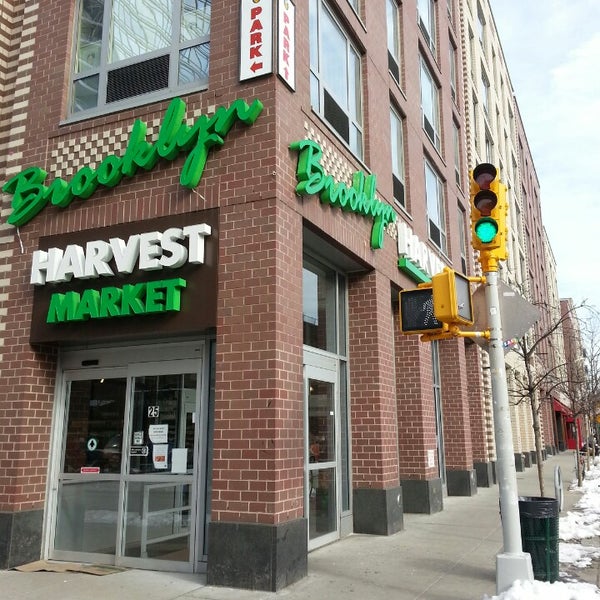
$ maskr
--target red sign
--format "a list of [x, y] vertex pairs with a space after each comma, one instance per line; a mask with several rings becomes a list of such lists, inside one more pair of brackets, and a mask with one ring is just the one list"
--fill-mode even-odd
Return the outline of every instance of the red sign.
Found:
[[80, 469], [80, 473], [85, 474], [99, 474], [100, 472], [100, 467], [81, 467]]

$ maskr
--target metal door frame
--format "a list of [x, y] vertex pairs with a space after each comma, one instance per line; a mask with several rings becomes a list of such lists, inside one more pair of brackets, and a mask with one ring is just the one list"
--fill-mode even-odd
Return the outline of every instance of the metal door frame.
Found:
[[[341, 537], [342, 504], [340, 478], [342, 474], [341, 461], [341, 435], [339, 383], [339, 375], [336, 360], [330, 357], [309, 353], [305, 350], [304, 379], [304, 454], [305, 458], [304, 493], [304, 502], [307, 524], [308, 550], [312, 550], [336, 540]], [[334, 408], [335, 412], [334, 425], [334, 438], [335, 460], [327, 463], [309, 463], [309, 456], [310, 449], [308, 412], [309, 406], [309, 387], [307, 382], [311, 379], [331, 383], [334, 387]], [[336, 526], [335, 530], [311, 540], [310, 535], [309, 509], [310, 479], [311, 472], [324, 468], [331, 468], [335, 468], [335, 492], [336, 514], [335, 520]], [[320, 467], [310, 465], [320, 464]]]
[[[206, 497], [208, 416], [208, 400], [209, 362], [207, 353], [208, 343], [201, 341], [167, 344], [157, 347], [152, 345], [75, 350], [67, 352], [60, 356], [55, 392], [49, 473], [44, 522], [44, 555], [61, 560], [75, 560], [78, 556], [88, 561], [157, 570], [196, 572], [205, 570], [206, 544], [204, 537], [206, 513], [205, 501]], [[132, 475], [128, 473], [133, 403], [133, 384], [136, 377], [147, 375], [161, 375], [194, 372], [197, 376], [195, 405], [197, 413], [194, 438], [195, 470], [191, 475], [171, 475], [168, 481], [189, 483], [191, 498], [190, 524], [192, 540], [190, 548], [190, 558], [188, 562], [127, 557], [123, 555], [123, 526], [125, 514], [125, 494], [127, 482], [148, 479], [148, 475]], [[70, 552], [53, 550], [58, 508], [59, 481], [64, 478], [62, 472], [65, 440], [67, 432], [68, 402], [71, 381], [103, 378], [127, 378], [124, 418], [121, 473], [98, 475], [68, 475], [67, 480], [106, 481], [119, 480], [118, 521], [116, 537], [117, 551], [115, 555]], [[156, 356], [164, 356], [165, 360], [157, 361]]]

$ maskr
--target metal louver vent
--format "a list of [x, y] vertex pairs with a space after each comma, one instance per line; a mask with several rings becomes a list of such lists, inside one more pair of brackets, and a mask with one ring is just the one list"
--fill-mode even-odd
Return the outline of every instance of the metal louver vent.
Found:
[[169, 55], [165, 55], [142, 62], [120, 68], [108, 72], [106, 103], [113, 102], [163, 89], [168, 88], [169, 70]]

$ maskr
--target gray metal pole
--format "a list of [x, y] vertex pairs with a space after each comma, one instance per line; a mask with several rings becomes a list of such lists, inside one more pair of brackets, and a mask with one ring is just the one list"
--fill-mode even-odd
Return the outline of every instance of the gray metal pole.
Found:
[[490, 332], [488, 350], [491, 374], [492, 396], [497, 459], [497, 470], [503, 538], [503, 552], [497, 555], [497, 594], [504, 592], [517, 580], [533, 581], [531, 555], [522, 551], [521, 533], [518, 503], [518, 494], [511, 422], [509, 408], [498, 286], [498, 271], [489, 271], [485, 273], [485, 290], [488, 325]]

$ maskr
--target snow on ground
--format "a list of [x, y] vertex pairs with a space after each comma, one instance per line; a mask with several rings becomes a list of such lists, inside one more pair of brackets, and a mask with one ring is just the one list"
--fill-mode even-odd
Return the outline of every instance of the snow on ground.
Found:
[[[600, 459], [597, 458], [595, 464], [587, 471], [582, 487], [578, 488], [575, 481], [571, 486], [571, 490], [582, 494], [581, 499], [575, 504], [576, 512], [570, 511], [559, 519], [559, 537], [562, 541], [559, 545], [559, 562], [580, 568], [584, 568], [591, 565], [593, 559], [600, 559], [600, 547], [577, 543], [577, 540], [600, 538]], [[595, 585], [587, 583], [565, 582], [550, 583], [537, 581], [529, 582], [516, 581], [510, 589], [499, 595], [491, 597], [485, 596], [483, 600], [599, 600], [600, 591]]]
[[531, 582], [525, 582], [517, 581], [509, 590], [500, 595], [490, 598], [486, 596], [484, 600], [599, 600], [598, 589], [594, 584], [580, 583], [571, 583], [555, 582], [551, 584], [546, 582], [535, 581]]

